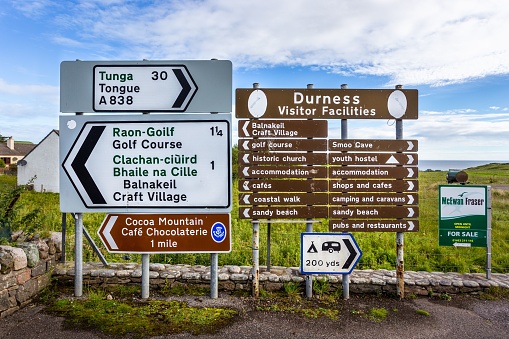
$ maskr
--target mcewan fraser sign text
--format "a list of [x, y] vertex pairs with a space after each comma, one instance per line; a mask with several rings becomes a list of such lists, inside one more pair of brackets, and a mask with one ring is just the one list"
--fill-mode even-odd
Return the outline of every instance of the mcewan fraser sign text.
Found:
[[368, 89], [236, 89], [236, 118], [297, 119], [418, 119], [418, 95], [417, 90], [396, 90], [382, 89], [378, 90]]
[[491, 188], [488, 186], [464, 185], [439, 185], [439, 246], [472, 247], [486, 247], [488, 244], [488, 218], [490, 206]]

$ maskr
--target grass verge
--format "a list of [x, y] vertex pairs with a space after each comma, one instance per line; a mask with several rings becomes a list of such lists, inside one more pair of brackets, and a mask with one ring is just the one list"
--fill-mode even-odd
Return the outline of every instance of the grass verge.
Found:
[[120, 336], [131, 336], [137, 338], [180, 333], [185, 332], [195, 335], [207, 333], [215, 333], [238, 315], [238, 311], [230, 308], [190, 307], [184, 302], [159, 300], [137, 301], [133, 299], [129, 295], [131, 291], [117, 291], [113, 293], [124, 295], [126, 299], [113, 299], [112, 294], [105, 290], [99, 289], [89, 290], [84, 298], [58, 298], [54, 291], [48, 291], [41, 299], [46, 305], [49, 312], [66, 318], [65, 324], [74, 328], [95, 329], [107, 335]]

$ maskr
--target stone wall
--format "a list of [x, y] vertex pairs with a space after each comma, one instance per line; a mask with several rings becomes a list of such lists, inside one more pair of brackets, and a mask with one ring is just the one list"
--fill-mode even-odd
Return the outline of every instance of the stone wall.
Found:
[[[73, 284], [75, 276], [74, 262], [60, 263], [62, 246], [61, 233], [54, 232], [49, 239], [18, 243], [16, 247], [0, 246], [0, 318], [11, 314], [27, 304], [54, 279], [64, 284]], [[485, 274], [481, 273], [464, 274], [451, 272], [447, 273], [437, 272], [419, 272], [405, 271], [405, 295], [428, 295], [438, 293], [477, 293], [485, 291], [491, 287], [509, 288], [509, 273], [500, 273], [492, 274], [491, 279], [487, 279]], [[169, 288], [182, 285], [192, 285], [205, 288], [210, 288], [210, 267], [195, 265], [175, 265], [151, 263], [149, 269], [150, 287], [151, 291], [161, 288]], [[83, 264], [83, 286], [101, 286], [127, 284], [137, 284], [141, 286], [142, 272], [141, 264], [133, 263], [112, 263], [106, 267], [97, 262]], [[396, 294], [396, 271], [387, 270], [354, 270], [350, 277], [350, 293]], [[285, 284], [292, 283], [304, 288], [305, 276], [299, 273], [299, 267], [271, 267], [270, 271], [261, 265], [259, 279], [259, 290], [274, 291], [284, 289]], [[226, 265], [218, 268], [218, 287], [220, 291], [252, 291], [252, 267], [246, 266]], [[328, 292], [333, 293], [342, 288], [343, 275], [313, 275], [311, 279], [326, 281]]]
[[61, 238], [61, 233], [54, 232], [50, 238], [18, 243], [16, 247], [8, 246], [0, 246], [0, 318], [10, 315], [31, 302], [33, 298], [51, 282], [52, 271], [61, 256], [62, 243]]
[[[404, 275], [405, 287], [405, 295], [425, 295], [446, 293], [450, 294], [465, 293], [477, 293], [485, 291], [492, 287], [509, 288], [509, 274], [496, 273], [492, 275], [491, 279], [487, 279], [485, 273], [423, 272], [406, 271]], [[175, 265], [152, 263], [149, 266], [149, 282], [151, 291], [160, 288], [169, 288], [181, 285], [209, 288], [211, 276], [209, 267], [197, 265]], [[83, 264], [83, 285], [103, 286], [125, 284], [137, 284], [141, 286], [142, 269], [141, 264], [131, 263], [111, 263], [107, 268], [97, 262]], [[397, 290], [396, 272], [392, 270], [355, 270], [349, 275], [351, 293], [364, 294], [380, 294], [395, 295]], [[261, 265], [259, 279], [259, 289], [267, 291], [284, 290], [285, 284], [291, 283], [299, 286], [303, 289], [305, 285], [305, 276], [299, 273], [299, 267], [285, 267], [273, 266], [269, 271]], [[230, 292], [242, 290], [251, 292], [252, 286], [252, 268], [248, 266], [226, 265], [218, 268], [218, 290]], [[75, 275], [74, 262], [68, 262], [64, 264], [59, 263], [53, 272], [54, 277], [61, 283], [73, 284]], [[342, 275], [332, 274], [312, 275], [313, 280], [322, 280], [329, 294], [342, 289]]]

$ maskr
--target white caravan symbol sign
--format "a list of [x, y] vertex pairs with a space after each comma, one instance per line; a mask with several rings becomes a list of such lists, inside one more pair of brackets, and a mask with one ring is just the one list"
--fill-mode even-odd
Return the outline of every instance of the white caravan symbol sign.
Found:
[[[76, 191], [64, 189], [61, 195], [61, 209], [79, 212], [91, 209], [109, 211], [115, 210], [124, 212], [142, 209], [182, 211], [195, 210], [199, 208], [213, 209], [222, 211], [231, 209], [231, 162], [230, 121], [225, 117], [203, 120], [169, 120], [168, 116], [134, 117], [129, 122], [118, 116], [110, 117], [110, 121], [85, 121], [88, 116], [60, 117], [60, 129], [65, 138], [75, 137], [74, 142], [67, 150], [62, 146], [62, 166], [65, 173], [61, 179], [69, 180]], [[68, 202], [77, 193], [84, 207], [76, 207], [76, 203]], [[68, 181], [64, 181], [61, 187], [65, 187]]]
[[305, 232], [301, 234], [301, 264], [300, 268], [302, 274], [350, 274], [353, 270], [362, 255], [362, 253], [353, 236], [348, 233], [309, 233]]

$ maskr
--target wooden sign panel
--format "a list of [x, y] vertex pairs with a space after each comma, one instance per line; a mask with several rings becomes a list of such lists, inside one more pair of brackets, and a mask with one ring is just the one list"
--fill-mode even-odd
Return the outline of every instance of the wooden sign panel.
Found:
[[317, 179], [309, 180], [260, 180], [252, 179], [250, 180], [239, 180], [239, 191], [242, 192], [328, 192], [328, 180], [315, 180]]
[[405, 179], [418, 178], [418, 167], [414, 166], [399, 166], [395, 167], [383, 166], [343, 166], [340, 167], [336, 166], [331, 166], [328, 168], [329, 178], [357, 178], [355, 179], [364, 178], [393, 179]]
[[268, 138], [326, 138], [328, 134], [327, 120], [238, 120], [238, 133], [239, 137]]
[[416, 154], [388, 153], [329, 153], [329, 164], [332, 165], [393, 165], [391, 166], [400, 165], [418, 165], [418, 158]]
[[236, 89], [236, 118], [259, 118], [272, 119], [276, 118], [295, 119], [418, 119], [418, 91], [414, 89], [252, 89]]
[[353, 193], [329, 193], [329, 204], [332, 205], [353, 206], [360, 205], [418, 205], [418, 193], [359, 193], [361, 194]]
[[327, 151], [327, 139], [281, 139], [277, 138], [269, 139], [251, 139], [239, 138], [238, 145], [240, 151]]
[[230, 214], [108, 214], [98, 230], [98, 234], [109, 252], [128, 253], [195, 253], [199, 252], [214, 253], [229, 252], [231, 247]]
[[245, 167], [239, 166], [239, 178], [310, 178], [327, 178], [327, 168], [324, 166], [247, 166]]
[[282, 206], [278, 207], [262, 207], [257, 206], [253, 207], [239, 207], [239, 218], [244, 219], [291, 219], [314, 218], [327, 218], [327, 206], [311, 206], [301, 207], [297, 206], [285, 207]]
[[328, 205], [328, 194], [312, 193], [252, 193], [250, 194], [239, 194], [239, 205], [269, 205], [273, 206], [282, 205]]
[[394, 219], [372, 220], [358, 219], [360, 220], [340, 220], [342, 219], [335, 220], [331, 219], [329, 222], [329, 231], [334, 232], [415, 232], [419, 231], [419, 220], [400, 220]]
[[328, 139], [328, 151], [342, 151], [365, 152], [418, 152], [418, 140], [398, 140], [368, 139]]
[[329, 218], [360, 218], [369, 219], [392, 218], [418, 218], [418, 208], [410, 206], [358, 206], [354, 207], [348, 206], [347, 207], [341, 206], [331, 206], [329, 210]]
[[239, 152], [239, 164], [243, 164], [248, 165], [252, 164], [271, 165], [278, 165], [282, 164], [295, 165], [327, 165], [327, 153], [285, 153], [263, 152], [250, 153], [244, 152]]
[[348, 192], [352, 193], [355, 192], [359, 193], [364, 192], [418, 192], [418, 180], [329, 180], [329, 192]]

